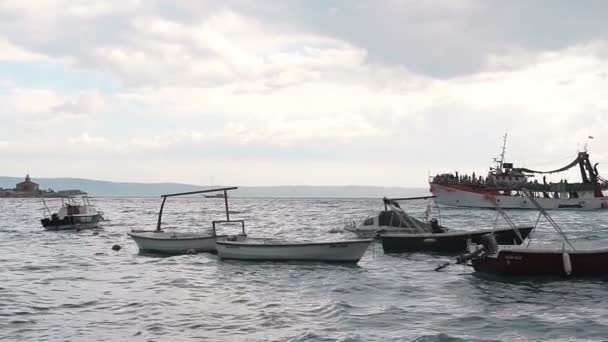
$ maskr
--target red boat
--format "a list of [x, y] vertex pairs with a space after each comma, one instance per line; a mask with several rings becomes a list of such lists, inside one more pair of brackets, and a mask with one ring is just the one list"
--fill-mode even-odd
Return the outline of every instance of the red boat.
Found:
[[562, 238], [562, 243], [555, 248], [540, 246], [531, 247], [529, 242], [525, 245], [515, 246], [498, 245], [495, 238], [489, 235], [482, 238], [482, 246], [474, 246], [474, 251], [458, 259], [456, 263], [463, 263], [469, 260], [476, 272], [513, 276], [608, 276], [608, 247], [596, 248], [576, 248], [568, 239], [562, 230], [533, 197], [528, 190], [524, 189], [524, 193], [539, 210], [556, 230]]
[[476, 272], [480, 272], [501, 275], [524, 276], [601, 276], [608, 275], [608, 248], [581, 250], [557, 250], [553, 249], [529, 248], [518, 246], [500, 246], [496, 252], [491, 254], [483, 254], [479, 257], [472, 259], [472, 265]]

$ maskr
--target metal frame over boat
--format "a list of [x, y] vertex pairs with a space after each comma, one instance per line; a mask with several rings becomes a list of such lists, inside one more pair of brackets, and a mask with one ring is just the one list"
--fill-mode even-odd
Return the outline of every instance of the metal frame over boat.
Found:
[[[139, 248], [140, 252], [170, 255], [175, 255], [191, 253], [207, 252], [216, 253], [216, 241], [223, 239], [240, 240], [246, 238], [245, 228], [245, 224], [244, 220], [231, 220], [228, 203], [228, 191], [237, 189], [237, 187], [226, 187], [206, 190], [160, 195], [163, 198], [159, 213], [156, 230], [133, 230], [127, 234], [135, 241]], [[223, 191], [226, 219], [212, 221], [211, 233], [175, 232], [166, 232], [161, 229], [163, 208], [168, 197], [172, 197], [214, 192]], [[232, 224], [236, 223], [241, 225], [241, 233], [234, 235], [218, 235], [216, 232], [216, 226], [220, 224]]]
[[539, 210], [539, 219], [542, 214], [558, 233], [562, 240], [562, 248], [552, 249], [545, 247], [530, 246], [530, 241], [524, 246], [504, 246], [490, 239], [485, 240], [482, 246], [472, 246], [470, 256], [462, 256], [458, 263], [463, 263], [470, 259], [472, 265], [476, 272], [510, 276], [608, 276], [608, 247], [587, 249], [576, 248], [569, 240], [561, 228], [534, 198], [526, 188], [524, 192]]
[[398, 198], [390, 199], [385, 197], [383, 200], [385, 208], [379, 215], [368, 218], [363, 221], [363, 227], [366, 222], [371, 222], [370, 226], [375, 228], [378, 237], [381, 241], [385, 253], [401, 253], [417, 251], [423, 251], [447, 253], [456, 253], [465, 251], [470, 241], [479, 241], [480, 237], [491, 232], [502, 244], [521, 244], [532, 230], [533, 227], [516, 226], [504, 212], [500, 211], [509, 223], [510, 228], [477, 230], [471, 231], [452, 231], [440, 225], [438, 220], [432, 219], [425, 222], [408, 215], [401, 207], [397, 201], [404, 200], [419, 200], [427, 197]]
[[73, 197], [61, 197], [62, 206], [55, 214], [51, 212], [44, 198], [42, 200], [44, 213], [49, 215], [41, 220], [41, 224], [45, 230], [77, 230], [98, 228], [99, 222], [103, 220], [103, 213], [99, 211], [91, 204], [88, 196], [81, 196], [81, 202], [79, 202]]

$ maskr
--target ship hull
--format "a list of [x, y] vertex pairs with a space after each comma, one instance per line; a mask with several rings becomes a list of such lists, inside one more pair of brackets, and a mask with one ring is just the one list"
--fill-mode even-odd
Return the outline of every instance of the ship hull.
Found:
[[[443, 185], [431, 184], [431, 192], [436, 198], [436, 202], [442, 205], [459, 207], [480, 208], [488, 208], [492, 209], [496, 208], [496, 204], [503, 209], [537, 209], [531, 201], [525, 196], [491, 195], [487, 193], [472, 192]], [[581, 192], [578, 198], [566, 198], [562, 199], [548, 198], [534, 198], [544, 209], [551, 210], [561, 210], [565, 209], [576, 210], [591, 210], [600, 209], [608, 207], [608, 198], [604, 197], [594, 197], [594, 192]]]

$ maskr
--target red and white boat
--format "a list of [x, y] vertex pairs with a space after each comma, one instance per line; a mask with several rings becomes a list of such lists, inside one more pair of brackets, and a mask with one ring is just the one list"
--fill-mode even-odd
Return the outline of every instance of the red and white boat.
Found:
[[[596, 164], [592, 166], [588, 151], [579, 152], [575, 159], [567, 165], [558, 169], [549, 171], [538, 171], [525, 168], [515, 168], [512, 163], [505, 163], [504, 159], [507, 135], [505, 133], [500, 160], [495, 160], [496, 166], [491, 168], [486, 178], [469, 175], [461, 175], [454, 173], [438, 174], [430, 179], [430, 191], [436, 198], [436, 202], [443, 205], [459, 207], [486, 208], [495, 208], [495, 203], [504, 209], [536, 209], [527, 197], [522, 195], [522, 188], [527, 188], [543, 209], [569, 209], [588, 210], [604, 208], [608, 208], [608, 198], [601, 191], [608, 189], [608, 182], [599, 175]], [[529, 178], [535, 175], [557, 173], [565, 171], [577, 166], [580, 168], [582, 182], [572, 183], [565, 181], [557, 183], [546, 183], [544, 175], [542, 184], [536, 180], [530, 182]]]

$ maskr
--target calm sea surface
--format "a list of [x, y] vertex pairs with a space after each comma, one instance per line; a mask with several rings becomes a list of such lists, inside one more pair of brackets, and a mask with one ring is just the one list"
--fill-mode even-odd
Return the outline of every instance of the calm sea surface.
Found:
[[[94, 202], [108, 219], [97, 236], [90, 232], [45, 232], [39, 224], [42, 204], [36, 199], [0, 199], [0, 340], [5, 341], [528, 341], [608, 341], [608, 280], [528, 279], [508, 280], [477, 275], [467, 266], [452, 266], [441, 272], [434, 272], [435, 265], [451, 257], [422, 254], [384, 255], [380, 244], [372, 245], [357, 267], [321, 264], [219, 261], [215, 255], [203, 254], [161, 258], [139, 255], [136, 245], [125, 233], [133, 229], [154, 229], [160, 202], [159, 198], [97, 198]], [[297, 240], [329, 240], [355, 238], [343, 229], [343, 218], [361, 219], [382, 209], [381, 201], [362, 199], [262, 199], [231, 198], [231, 217], [247, 219], [248, 234], [253, 237], [274, 237]], [[163, 221], [167, 230], [206, 231], [211, 220], [222, 218], [223, 199], [178, 198], [168, 200]], [[608, 211], [578, 212], [560, 211], [551, 214], [576, 241], [608, 241]], [[442, 223], [451, 228], [470, 229], [491, 227], [496, 216], [495, 211], [452, 209], [441, 209]], [[511, 210], [510, 217], [519, 224], [534, 224], [538, 213]], [[535, 234], [539, 244], [557, 240], [552, 228], [543, 222]], [[421, 201], [405, 205], [414, 213], [423, 212], [427, 202]], [[110, 249], [115, 243], [123, 246], [119, 252]], [[498, 225], [506, 226], [501, 218]], [[225, 227], [227, 232], [236, 227]]]

